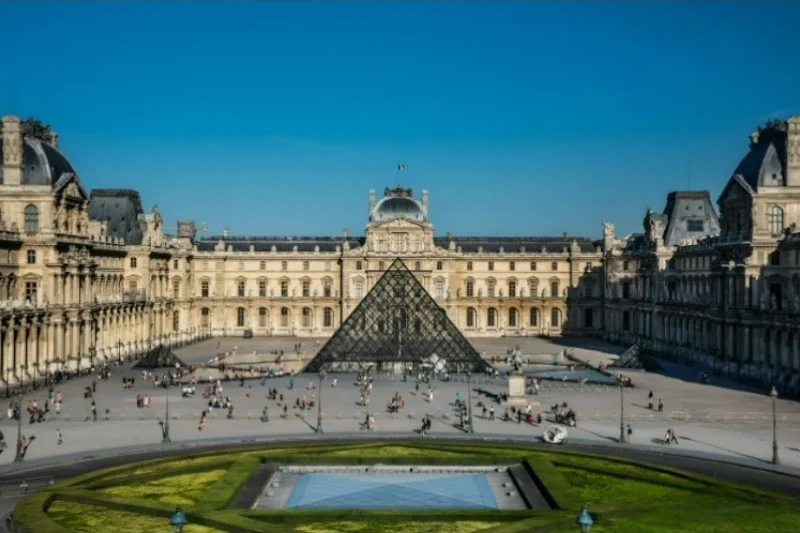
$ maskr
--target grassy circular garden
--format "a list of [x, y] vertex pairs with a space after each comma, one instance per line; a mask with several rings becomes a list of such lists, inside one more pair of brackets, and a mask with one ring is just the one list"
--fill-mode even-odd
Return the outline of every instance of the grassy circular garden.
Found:
[[[256, 449], [147, 461], [96, 471], [54, 484], [26, 498], [12, 514], [27, 533], [149, 533], [170, 531], [169, 520], [177, 505], [182, 506], [188, 521], [183, 533], [292, 533], [474, 533], [579, 532], [576, 520], [582, 505], [588, 506], [594, 520], [592, 533], [669, 532], [718, 533], [784, 533], [799, 528], [798, 498], [723, 482], [690, 473], [670, 470], [651, 464], [628, 462], [606, 457], [493, 444], [445, 444], [433, 442], [406, 444], [378, 442], [366, 444], [284, 445], [262, 446]], [[556, 508], [551, 510], [400, 510], [236, 510], [228, 507], [251, 476], [261, 464], [302, 465], [380, 464], [461, 465], [528, 464]]]

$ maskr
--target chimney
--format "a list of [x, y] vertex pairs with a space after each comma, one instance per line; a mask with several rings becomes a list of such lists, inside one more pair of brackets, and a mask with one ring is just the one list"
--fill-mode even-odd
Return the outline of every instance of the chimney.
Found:
[[22, 180], [22, 167], [23, 139], [21, 131], [20, 118], [13, 116], [5, 116], [2, 120], [3, 148], [3, 184], [8, 185], [20, 185]]
[[226, 239], [229, 237], [230, 233], [228, 228], [224, 228], [223, 231], [223, 238]]
[[787, 186], [800, 186], [800, 116], [795, 116], [788, 119], [787, 124], [787, 160], [788, 166], [787, 171], [786, 182]]
[[427, 215], [428, 209], [428, 191], [424, 188], [421, 192], [421, 203], [424, 210]]
[[369, 216], [371, 216], [375, 206], [376, 201], [375, 200], [375, 192], [374, 188], [369, 190], [368, 198]]

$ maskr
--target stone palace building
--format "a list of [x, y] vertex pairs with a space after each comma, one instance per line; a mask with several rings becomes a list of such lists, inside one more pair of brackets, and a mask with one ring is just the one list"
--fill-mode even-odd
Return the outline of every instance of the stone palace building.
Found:
[[364, 235], [313, 237], [239, 237], [228, 234], [200, 239], [193, 221], [181, 221], [168, 233], [156, 208], [146, 213], [136, 190], [96, 189], [87, 194], [76, 171], [58, 149], [56, 135], [26, 135], [20, 119], [6, 115], [2, 127], [0, 197], [0, 378], [7, 388], [57, 368], [73, 368], [145, 351], [157, 344], [184, 342], [210, 335], [281, 335], [323, 337], [331, 335], [397, 256], [403, 261], [466, 336], [591, 335], [656, 351], [685, 351], [757, 373], [798, 371], [800, 235], [793, 232], [800, 213], [800, 119], [771, 123], [752, 136], [751, 148], [722, 193], [719, 218], [707, 192], [671, 192], [664, 214], [647, 213], [644, 233], [618, 238], [608, 223], [600, 240], [572, 237], [484, 237], [436, 236], [430, 219], [427, 190], [416, 199], [409, 188], [387, 188], [381, 198], [369, 191]]

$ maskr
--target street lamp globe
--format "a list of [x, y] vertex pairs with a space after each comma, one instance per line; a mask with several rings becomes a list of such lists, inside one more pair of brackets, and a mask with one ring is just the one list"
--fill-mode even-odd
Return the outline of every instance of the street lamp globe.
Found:
[[581, 509], [580, 513], [577, 519], [577, 523], [580, 527], [582, 533], [588, 533], [593, 523], [592, 517], [585, 504]]
[[170, 525], [172, 526], [174, 533], [181, 533], [185, 524], [188, 522], [183, 512], [182, 506], [178, 505], [176, 509], [170, 520]]

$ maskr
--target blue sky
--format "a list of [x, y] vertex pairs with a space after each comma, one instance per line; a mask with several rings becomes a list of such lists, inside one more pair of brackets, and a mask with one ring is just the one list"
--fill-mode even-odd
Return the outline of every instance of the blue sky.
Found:
[[661, 211], [669, 190], [710, 189], [714, 201], [746, 149], [750, 130], [767, 118], [800, 114], [800, 2], [584, 2], [414, 2], [403, 3], [265, 2], [161, 2], [0, 3], [5, 40], [18, 44], [4, 47], [0, 85], [0, 112], [38, 117], [55, 127], [86, 188], [138, 188], [148, 209], [155, 203], [168, 221], [190, 218], [207, 224], [212, 235], [226, 227], [236, 234], [285, 235], [336, 235], [345, 228], [360, 235], [367, 220], [367, 189], [395, 185], [396, 163], [405, 163], [402, 185], [430, 191], [431, 219], [440, 235], [599, 235], [602, 221], [614, 221], [620, 233], [639, 231], [646, 205]]

